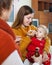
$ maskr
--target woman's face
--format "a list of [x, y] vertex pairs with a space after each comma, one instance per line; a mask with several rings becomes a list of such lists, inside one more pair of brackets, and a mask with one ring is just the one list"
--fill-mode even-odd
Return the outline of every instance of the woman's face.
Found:
[[23, 25], [25, 26], [29, 26], [32, 21], [32, 19], [34, 15], [34, 13], [30, 14], [24, 16]]

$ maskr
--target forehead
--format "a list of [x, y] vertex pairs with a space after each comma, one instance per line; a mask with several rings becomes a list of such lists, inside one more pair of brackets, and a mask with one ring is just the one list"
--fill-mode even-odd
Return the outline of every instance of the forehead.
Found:
[[41, 31], [45, 32], [44, 28], [40, 27], [39, 26], [38, 30]]
[[34, 17], [34, 13], [32, 13], [24, 16], [28, 17], [32, 17], [33, 18]]

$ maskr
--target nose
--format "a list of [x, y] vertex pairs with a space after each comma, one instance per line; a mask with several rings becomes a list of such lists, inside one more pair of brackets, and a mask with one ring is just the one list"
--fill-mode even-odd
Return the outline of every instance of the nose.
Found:
[[31, 24], [32, 20], [32, 19], [30, 19], [29, 21]]

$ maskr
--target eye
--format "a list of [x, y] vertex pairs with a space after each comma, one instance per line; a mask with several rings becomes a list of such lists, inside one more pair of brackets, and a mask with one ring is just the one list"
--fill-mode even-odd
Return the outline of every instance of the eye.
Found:
[[30, 19], [30, 17], [27, 18]]
[[28, 19], [30, 19], [29, 17]]
[[38, 32], [43, 33], [41, 31]]

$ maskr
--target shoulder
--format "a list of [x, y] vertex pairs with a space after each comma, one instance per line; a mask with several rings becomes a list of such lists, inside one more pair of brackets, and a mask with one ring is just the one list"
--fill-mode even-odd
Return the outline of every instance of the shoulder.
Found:
[[18, 31], [19, 30], [12, 28], [14, 29], [12, 29], [14, 33]]
[[1, 36], [5, 36], [6, 37], [5, 35], [10, 35], [8, 32], [2, 29], [0, 29], [0, 34]]
[[49, 37], [48, 36], [44, 39], [47, 41], [51, 41]]
[[13, 28], [12, 30], [16, 32], [19, 31], [20, 28]]
[[0, 30], [0, 40], [1, 42], [6, 41], [4, 42], [8, 41], [7, 42], [14, 39], [13, 38], [8, 32], [7, 32], [1, 29]]
[[15, 28], [12, 29], [15, 35], [20, 35], [22, 31], [21, 28], [19, 28], [13, 29]]
[[2, 46], [8, 46], [6, 47], [11, 46], [13, 49], [15, 41], [14, 40], [12, 36], [8, 33], [5, 31], [1, 29], [0, 30], [0, 41], [1, 45], [0, 43], [0, 48], [2, 48]]

